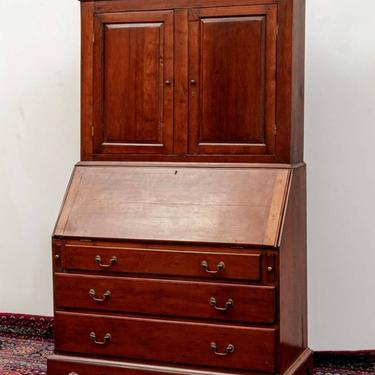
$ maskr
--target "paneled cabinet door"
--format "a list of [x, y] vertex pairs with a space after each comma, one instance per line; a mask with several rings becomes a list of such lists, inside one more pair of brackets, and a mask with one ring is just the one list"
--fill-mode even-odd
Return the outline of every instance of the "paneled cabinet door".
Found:
[[103, 154], [157, 154], [172, 153], [173, 145], [173, 11], [152, 11], [146, 12], [112, 13], [96, 15], [94, 21], [94, 117], [93, 132], [94, 153]]
[[276, 98], [276, 49], [277, 27], [277, 5], [257, 5], [251, 6], [190, 9], [189, 14], [189, 77], [190, 83], [189, 96], [189, 154], [274, 154], [276, 138], [275, 104]]

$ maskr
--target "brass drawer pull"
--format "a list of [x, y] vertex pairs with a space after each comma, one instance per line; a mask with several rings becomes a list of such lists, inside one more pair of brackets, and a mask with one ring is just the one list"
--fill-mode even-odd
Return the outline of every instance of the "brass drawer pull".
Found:
[[225, 269], [225, 263], [222, 261], [220, 261], [217, 265], [216, 270], [209, 270], [208, 262], [205, 260], [204, 259], [201, 263], [201, 266], [204, 271], [211, 274], [216, 274]]
[[212, 351], [213, 351], [215, 355], [220, 356], [227, 356], [235, 351], [234, 345], [230, 344], [227, 346], [225, 352], [218, 352], [217, 344], [215, 342], [211, 342], [210, 346]]
[[93, 301], [98, 302], [104, 302], [111, 297], [111, 291], [108, 290], [104, 293], [102, 298], [97, 298], [96, 295], [96, 291], [94, 289], [90, 289], [89, 291], [89, 295], [92, 299]]
[[102, 259], [100, 255], [97, 255], [95, 258], [96, 263], [102, 268], [109, 268], [113, 266], [114, 264], [118, 263], [118, 260], [116, 256], [114, 256], [110, 259], [110, 263], [108, 264], [103, 264]]
[[230, 308], [234, 306], [234, 300], [230, 298], [231, 299], [228, 299], [225, 305], [225, 307], [219, 307], [217, 306], [217, 302], [215, 297], [211, 297], [210, 300], [210, 305], [214, 307], [216, 310], [221, 311], [226, 311]]
[[91, 332], [90, 335], [90, 339], [97, 345], [105, 345], [111, 341], [112, 337], [110, 333], [105, 334], [103, 341], [97, 341], [97, 340], [95, 332]]

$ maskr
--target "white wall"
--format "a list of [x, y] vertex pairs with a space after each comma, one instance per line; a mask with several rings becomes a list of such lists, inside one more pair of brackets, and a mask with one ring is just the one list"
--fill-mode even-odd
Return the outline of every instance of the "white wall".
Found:
[[[309, 166], [309, 290], [310, 347], [317, 350], [342, 350], [375, 348], [375, 218], [373, 214], [375, 203], [375, 176], [373, 144], [375, 135], [375, 0], [307, 0], [306, 127], [306, 160]], [[0, 98], [0, 132], [1, 136], [0, 165], [0, 311], [18, 312], [50, 315], [52, 311], [50, 241], [50, 236], [73, 164], [79, 159], [79, 2], [72, 0], [57, 1], [37, 0], [0, 0]]]
[[307, 0], [306, 109], [306, 158], [309, 168], [308, 180], [309, 238], [309, 283], [310, 343], [313, 348], [321, 350], [344, 349], [375, 349], [375, 155], [374, 151], [375, 125], [375, 0]]
[[0, 135], [1, 139], [0, 158], [0, 311], [18, 312], [51, 315], [52, 311], [50, 237], [72, 167], [79, 157], [79, 2], [72, 0], [0, 0]]

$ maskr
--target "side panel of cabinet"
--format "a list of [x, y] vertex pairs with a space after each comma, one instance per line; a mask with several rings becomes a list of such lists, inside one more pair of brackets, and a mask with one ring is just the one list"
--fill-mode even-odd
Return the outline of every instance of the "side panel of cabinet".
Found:
[[93, 133], [94, 153], [103, 154], [155, 154], [172, 153], [173, 147], [173, 11], [156, 11], [147, 12], [111, 13], [96, 15], [94, 21], [95, 44], [94, 49], [94, 124]]
[[276, 137], [275, 127], [276, 101], [276, 55], [277, 5], [260, 5], [255, 6], [191, 9], [189, 13], [190, 105], [189, 134], [189, 154], [274, 154]]

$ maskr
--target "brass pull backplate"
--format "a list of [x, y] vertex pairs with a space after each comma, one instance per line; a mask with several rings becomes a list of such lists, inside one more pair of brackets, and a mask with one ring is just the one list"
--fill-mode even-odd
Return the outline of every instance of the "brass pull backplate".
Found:
[[230, 299], [227, 300], [224, 307], [221, 307], [217, 306], [217, 301], [215, 297], [211, 297], [210, 300], [210, 305], [214, 307], [215, 309], [215, 310], [224, 312], [228, 310], [230, 308], [234, 306], [234, 300], [230, 298]]
[[226, 348], [225, 352], [218, 352], [218, 348], [216, 343], [215, 342], [211, 342], [210, 346], [212, 351], [213, 351], [215, 355], [220, 356], [227, 356], [235, 351], [234, 345], [233, 344], [229, 344]]
[[118, 260], [116, 256], [112, 256], [112, 257], [109, 262], [109, 264], [104, 264], [100, 255], [97, 255], [95, 258], [95, 262], [102, 268], [109, 268], [113, 266], [114, 264], [118, 263]]
[[98, 341], [96, 336], [95, 332], [91, 332], [90, 335], [89, 334], [91, 340], [97, 345], [105, 345], [111, 341], [112, 337], [110, 333], [106, 333], [104, 337], [103, 341]]
[[102, 298], [100, 298], [96, 297], [96, 293], [95, 289], [90, 289], [89, 291], [89, 295], [93, 301], [98, 302], [104, 302], [111, 297], [111, 291], [108, 290], [104, 293]]
[[201, 263], [201, 268], [207, 273], [212, 274], [216, 274], [225, 269], [225, 263], [222, 261], [219, 262], [216, 267], [216, 270], [210, 270], [209, 267], [208, 262], [205, 260], [204, 259]]

